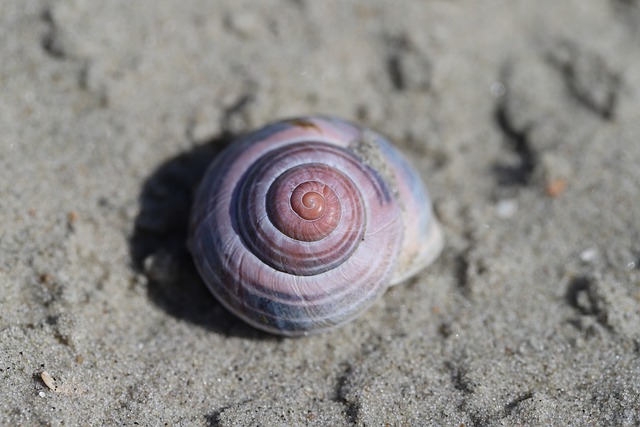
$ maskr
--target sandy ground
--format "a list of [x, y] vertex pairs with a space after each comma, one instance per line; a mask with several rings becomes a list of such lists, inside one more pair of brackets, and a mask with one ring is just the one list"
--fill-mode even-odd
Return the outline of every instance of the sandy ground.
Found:
[[[633, 0], [356, 1], [352, 0], [197, 1], [193, 0], [87, 1], [5, 0], [0, 5], [0, 425], [316, 425], [466, 425], [640, 425], [640, 2]], [[431, 191], [446, 237], [446, 250], [433, 266], [406, 284], [393, 288], [364, 316], [344, 327], [322, 335], [297, 339], [279, 338], [252, 329], [226, 311], [208, 294], [183, 245], [192, 192], [210, 159], [233, 137], [277, 118], [308, 113], [331, 114], [358, 121], [385, 134], [413, 158]]]

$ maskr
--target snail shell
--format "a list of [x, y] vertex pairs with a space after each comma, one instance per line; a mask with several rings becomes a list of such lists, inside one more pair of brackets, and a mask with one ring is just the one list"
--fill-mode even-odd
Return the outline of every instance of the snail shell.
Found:
[[365, 310], [390, 286], [402, 281], [430, 264], [440, 253], [443, 243], [441, 230], [432, 212], [429, 196], [418, 174], [389, 142], [377, 133], [340, 119], [325, 117], [303, 117], [273, 123], [236, 141], [214, 160], [200, 184], [192, 214], [189, 244], [197, 268], [212, 293], [230, 310], [257, 328], [283, 335], [302, 335], [322, 331], [350, 320]]

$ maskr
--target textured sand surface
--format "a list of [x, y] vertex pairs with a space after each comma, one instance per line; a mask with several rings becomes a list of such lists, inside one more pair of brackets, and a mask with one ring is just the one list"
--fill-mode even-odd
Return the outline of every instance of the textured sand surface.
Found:
[[[316, 425], [466, 425], [640, 425], [640, 2], [635, 0], [459, 0], [370, 1], [338, 0], [198, 1], [194, 0], [86, 1], [5, 0], [0, 7], [0, 425]], [[407, 283], [393, 288], [362, 318], [329, 334], [297, 339], [278, 338], [252, 329], [227, 312], [210, 296], [197, 274], [183, 243], [193, 189], [213, 156], [236, 135], [278, 118], [309, 113], [331, 114], [358, 121], [387, 135], [412, 159], [427, 182], [445, 231], [446, 249], [433, 266]]]

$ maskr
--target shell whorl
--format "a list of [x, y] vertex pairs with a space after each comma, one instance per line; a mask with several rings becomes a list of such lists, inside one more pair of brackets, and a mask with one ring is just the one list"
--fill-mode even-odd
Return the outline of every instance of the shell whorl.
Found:
[[[276, 270], [292, 274], [307, 276], [314, 275], [330, 270], [345, 262], [353, 253], [363, 236], [365, 227], [364, 202], [361, 191], [379, 193], [383, 190], [375, 186], [376, 182], [356, 158], [345, 150], [326, 143], [312, 142], [301, 142], [271, 151], [255, 161], [237, 187], [237, 193], [234, 197], [238, 202], [238, 208], [234, 213], [243, 242], [255, 256]], [[311, 209], [305, 209], [302, 200], [311, 197], [324, 206], [323, 214], [314, 219], [301, 217], [296, 209], [306, 216], [312, 215]], [[357, 185], [367, 185], [366, 189]]]
[[[438, 226], [432, 216], [428, 196], [417, 175], [394, 148], [378, 135], [345, 121], [329, 118], [307, 117], [272, 124], [239, 140], [222, 153], [209, 168], [200, 186], [193, 211], [189, 245], [198, 269], [209, 288], [225, 306], [258, 328], [286, 335], [297, 335], [323, 330], [353, 318], [369, 306], [388, 286], [432, 260], [442, 245]], [[440, 247], [431, 247], [427, 256], [418, 232]], [[361, 152], [363, 141], [378, 154], [367, 158]], [[402, 203], [401, 197], [413, 198]], [[417, 214], [409, 209], [424, 211]]]

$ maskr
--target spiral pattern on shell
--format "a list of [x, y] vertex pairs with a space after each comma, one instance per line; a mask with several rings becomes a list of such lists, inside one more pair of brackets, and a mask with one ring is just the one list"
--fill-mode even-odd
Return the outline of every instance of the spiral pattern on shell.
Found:
[[266, 331], [287, 335], [300, 335], [324, 330], [349, 320], [368, 308], [389, 285], [397, 283], [432, 262], [441, 250], [442, 240], [440, 229], [433, 216], [428, 195], [418, 175], [386, 140], [376, 133], [340, 119], [321, 117], [304, 117], [274, 123], [242, 138], [226, 149], [210, 166], [199, 188], [193, 210], [189, 245], [199, 272], [214, 295], [229, 309], [251, 324]]

